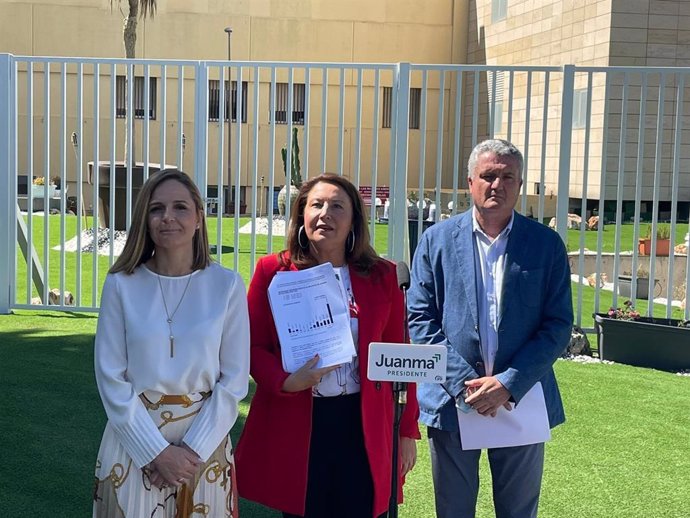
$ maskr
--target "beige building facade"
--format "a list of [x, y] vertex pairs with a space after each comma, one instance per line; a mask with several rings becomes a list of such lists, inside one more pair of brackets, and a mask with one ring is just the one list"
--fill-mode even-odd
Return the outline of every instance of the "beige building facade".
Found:
[[[421, 185], [428, 190], [466, 187], [465, 164], [473, 142], [491, 135], [510, 138], [527, 153], [526, 194], [550, 200], [557, 195], [564, 72], [544, 67], [690, 67], [690, 2], [679, 0], [431, 0], [422, 3], [410, 0], [244, 0], [240, 2], [160, 0], [155, 17], [139, 21], [136, 57], [148, 60], [220, 60], [208, 69], [209, 79], [217, 80], [228, 54], [227, 25], [232, 27], [232, 60], [253, 62], [240, 71], [247, 87], [239, 148], [235, 123], [231, 161], [240, 155], [239, 184], [244, 187], [270, 182], [271, 171], [276, 187], [284, 183], [279, 149], [288, 141], [287, 124], [271, 125], [271, 120], [287, 122], [286, 104], [269, 110], [272, 88], [271, 68], [258, 62], [396, 63], [494, 65], [493, 71], [463, 71], [461, 128], [455, 126], [456, 72], [411, 71], [408, 187]], [[641, 200], [652, 203], [654, 170], [661, 172], [660, 210], [667, 212], [675, 188], [669, 174], [674, 169], [679, 75], [665, 73], [663, 128], [657, 131], [661, 73], [647, 75], [648, 90], [643, 94], [641, 73], [611, 74], [607, 95], [605, 73], [578, 71], [574, 78], [571, 175], [569, 194], [574, 210], [584, 190], [589, 200], [615, 199], [620, 184], [625, 200], [633, 200], [641, 180]], [[308, 147], [302, 146], [303, 175], [312, 176], [321, 170], [340, 171], [363, 184], [370, 184], [375, 170], [379, 186], [389, 181], [393, 71], [388, 67], [378, 72], [350, 67], [312, 68], [297, 65], [292, 72], [295, 93], [292, 118], [302, 140], [309, 134]], [[106, 0], [14, 1], [0, 0], [0, 52], [29, 56], [74, 56], [108, 58], [123, 56], [121, 13]], [[148, 131], [151, 162], [176, 163], [180, 134], [186, 136], [182, 167], [193, 172], [195, 70], [190, 66], [152, 66], [148, 69], [155, 93], [155, 118], [135, 120], [136, 158], [145, 156], [140, 141]], [[25, 67], [20, 68], [18, 134], [25, 135], [31, 118], [34, 154], [19, 150], [18, 169], [26, 172], [33, 162], [34, 174], [42, 175], [45, 164], [59, 164], [61, 146], [43, 145], [46, 119], [51, 142], [59, 138], [60, 116], [53, 100], [48, 118], [44, 110], [42, 64], [34, 64], [34, 107], [28, 109]], [[67, 133], [79, 132], [82, 162], [94, 158], [94, 66], [83, 66], [83, 110], [80, 127], [79, 108], [74, 95], [67, 98]], [[113, 77], [126, 74], [125, 64], [99, 66], [99, 159], [110, 156], [110, 115]], [[208, 183], [238, 183], [227, 175], [227, 123], [221, 139], [219, 121], [208, 120]], [[690, 144], [681, 141], [675, 192], [682, 203], [690, 201], [690, 172]], [[290, 77], [289, 67], [275, 67], [276, 103], [284, 103]], [[60, 99], [60, 66], [50, 65], [50, 99]], [[122, 157], [125, 138], [125, 119], [116, 120], [117, 159]], [[79, 74], [76, 64], [66, 65], [68, 91], [78, 90]], [[78, 155], [67, 149], [67, 181], [74, 182]], [[690, 123], [690, 92], [680, 107], [680, 123]], [[647, 96], [641, 132], [639, 123], [642, 94]], [[165, 127], [165, 157], [160, 155], [161, 126]], [[166, 77], [166, 106], [162, 106], [162, 77]], [[586, 123], [586, 101], [591, 97], [591, 117]], [[181, 120], [177, 109], [179, 99], [185, 100]], [[134, 75], [144, 77], [143, 67], [137, 66]], [[462, 140], [458, 153], [454, 149], [457, 136]], [[234, 82], [241, 69], [233, 67]]]

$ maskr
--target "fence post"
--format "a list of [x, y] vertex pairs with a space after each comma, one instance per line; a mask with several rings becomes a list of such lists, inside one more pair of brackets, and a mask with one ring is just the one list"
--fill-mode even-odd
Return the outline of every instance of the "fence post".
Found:
[[409, 261], [409, 255], [407, 217], [407, 177], [409, 121], [410, 83], [410, 63], [399, 63], [396, 68], [395, 93], [395, 119], [394, 134], [390, 136], [394, 141], [394, 151], [390, 159], [394, 161], [393, 172], [390, 181], [391, 192], [390, 194], [391, 202], [389, 210], [389, 259], [396, 261]]
[[556, 230], [567, 245], [569, 190], [572, 135], [573, 101], [575, 69], [575, 65], [565, 65], [563, 69], [563, 83], [561, 111], [560, 146], [556, 215]]
[[16, 216], [11, 202], [14, 198], [11, 165], [11, 154], [13, 150], [11, 138], [11, 130], [13, 126], [13, 122], [11, 118], [13, 101], [11, 94], [12, 90], [12, 56], [8, 54], [0, 54], [0, 222], [6, 222], [0, 225], [0, 314], [10, 314], [11, 293], [15, 290], [14, 281], [11, 274], [11, 265], [16, 248], [11, 240], [12, 233], [11, 229], [15, 224]]
[[[207, 190], [207, 168], [208, 146], [207, 140], [208, 136], [208, 68], [205, 62], [199, 61], [196, 67], [195, 74], [195, 97], [196, 99], [194, 119], [194, 176], [195, 182], [200, 191], [205, 202], [208, 195]], [[219, 198], [222, 197], [220, 190], [223, 186], [218, 186], [219, 190]], [[222, 210], [219, 206], [218, 210]]]

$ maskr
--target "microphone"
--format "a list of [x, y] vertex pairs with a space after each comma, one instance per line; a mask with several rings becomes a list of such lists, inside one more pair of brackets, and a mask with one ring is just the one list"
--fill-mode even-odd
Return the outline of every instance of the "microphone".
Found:
[[410, 271], [408, 265], [403, 261], [401, 261], [396, 264], [396, 270], [398, 285], [401, 290], [405, 290], [409, 289], [410, 285]]

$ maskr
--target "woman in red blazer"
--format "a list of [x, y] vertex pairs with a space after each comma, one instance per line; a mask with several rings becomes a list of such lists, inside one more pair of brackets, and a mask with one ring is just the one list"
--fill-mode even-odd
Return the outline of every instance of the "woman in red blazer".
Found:
[[[397, 284], [394, 264], [378, 257], [370, 245], [364, 205], [355, 187], [342, 176], [323, 174], [303, 184], [293, 208], [286, 251], [259, 259], [248, 293], [251, 337], [251, 373], [258, 386], [235, 455], [239, 492], [242, 497], [282, 511], [285, 517], [326, 518], [373, 518], [385, 513], [388, 506], [391, 484], [393, 398], [391, 382], [370, 382], [366, 376], [369, 343], [377, 341], [402, 342], [404, 319], [403, 298]], [[266, 291], [276, 272], [303, 269], [330, 261], [350, 300], [351, 327], [359, 355], [351, 362], [335, 367], [317, 368], [318, 356], [290, 375], [283, 370], [279, 343]], [[400, 427], [400, 487], [416, 459], [415, 440], [420, 438], [417, 422], [419, 412], [414, 385], [410, 385]], [[397, 498], [402, 501], [402, 488]]]

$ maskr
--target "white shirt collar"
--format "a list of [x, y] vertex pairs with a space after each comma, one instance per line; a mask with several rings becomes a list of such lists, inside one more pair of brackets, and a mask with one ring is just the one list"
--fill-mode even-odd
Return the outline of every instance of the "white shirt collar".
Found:
[[[500, 239], [508, 236], [513, 227], [515, 211], [513, 210], [509, 221], [505, 228], [500, 232], [496, 239]], [[473, 233], [480, 233], [488, 238], [488, 237], [479, 224], [476, 215], [476, 207], [472, 211], [472, 221]], [[494, 241], [491, 238], [490, 241]]]

